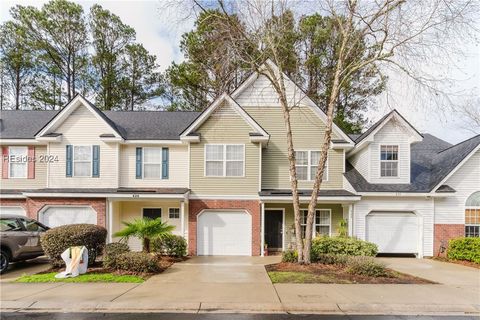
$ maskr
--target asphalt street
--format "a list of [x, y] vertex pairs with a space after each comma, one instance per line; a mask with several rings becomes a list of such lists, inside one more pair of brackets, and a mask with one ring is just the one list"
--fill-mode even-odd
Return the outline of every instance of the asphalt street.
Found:
[[33, 313], [14, 312], [10, 313], [1, 313], [0, 319], [31, 320], [128, 320], [331, 320], [392, 320], [478, 320], [478, 316], [404, 316], [386, 315], [382, 316], [374, 315], [334, 315], [280, 314], [222, 314], [218, 313], [202, 314], [170, 313]]

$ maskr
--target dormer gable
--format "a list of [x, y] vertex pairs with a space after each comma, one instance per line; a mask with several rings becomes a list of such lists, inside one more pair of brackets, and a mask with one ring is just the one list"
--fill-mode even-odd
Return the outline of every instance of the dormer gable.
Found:
[[85, 112], [94, 117], [99, 121], [99, 125], [103, 126], [105, 132], [100, 135], [99, 139], [111, 141], [121, 141], [124, 139], [114, 123], [97, 108], [81, 95], [77, 94], [70, 102], [36, 133], [35, 139], [40, 141], [55, 142], [60, 142], [62, 139], [62, 133], [58, 131], [67, 119], [73, 115], [81, 112]]

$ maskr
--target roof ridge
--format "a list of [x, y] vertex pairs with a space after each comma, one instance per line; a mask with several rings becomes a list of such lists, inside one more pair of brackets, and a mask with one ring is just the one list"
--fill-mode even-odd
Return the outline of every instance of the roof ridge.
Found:
[[478, 135], [473, 136], [470, 138], [453, 145], [452, 145], [449, 147], [438, 152], [437, 155], [443, 152], [458, 146], [469, 141], [474, 139], [478, 137], [480, 137], [480, 134], [476, 134]]

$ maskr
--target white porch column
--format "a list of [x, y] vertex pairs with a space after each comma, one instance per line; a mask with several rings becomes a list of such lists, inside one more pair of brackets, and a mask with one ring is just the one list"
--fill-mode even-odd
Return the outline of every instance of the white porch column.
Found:
[[348, 207], [348, 233], [351, 238], [353, 235], [353, 228], [354, 224], [353, 213], [353, 204], [349, 204]]
[[264, 202], [261, 202], [261, 254], [262, 258], [264, 256], [265, 236], [265, 206]]
[[108, 205], [108, 213], [107, 217], [108, 227], [108, 243], [114, 242], [113, 241], [113, 234], [112, 236], [113, 230], [113, 203], [112, 201], [107, 199]]
[[185, 202], [183, 201], [181, 201], [180, 206], [180, 219], [181, 229], [180, 227], [181, 236], [185, 238], [185, 216], [184, 218], [185, 210]]

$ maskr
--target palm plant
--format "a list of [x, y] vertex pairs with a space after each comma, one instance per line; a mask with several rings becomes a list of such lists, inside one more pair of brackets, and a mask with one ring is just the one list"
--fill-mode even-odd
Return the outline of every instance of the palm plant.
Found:
[[115, 237], [120, 237], [126, 239], [133, 237], [138, 238], [142, 240], [142, 247], [144, 252], [150, 252], [150, 243], [153, 239], [171, 235], [172, 231], [175, 227], [162, 222], [160, 218], [155, 219], [147, 218], [143, 218], [141, 219], [136, 219], [131, 222], [122, 222], [126, 227], [119, 231], [114, 234]]

